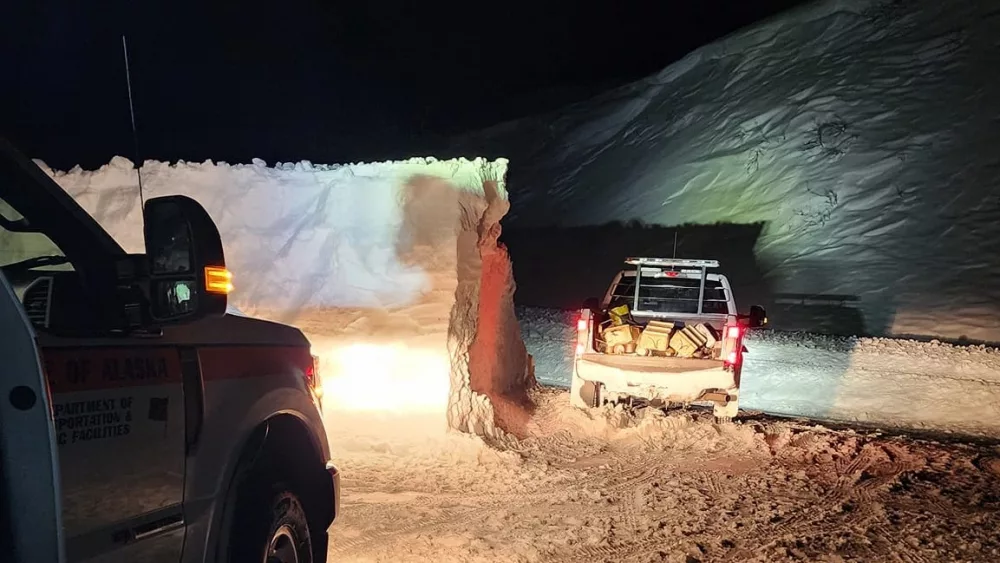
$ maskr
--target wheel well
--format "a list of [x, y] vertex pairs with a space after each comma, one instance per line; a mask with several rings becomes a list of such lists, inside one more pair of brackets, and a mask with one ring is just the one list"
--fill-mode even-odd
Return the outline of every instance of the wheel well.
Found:
[[254, 470], [259, 469], [270, 472], [274, 472], [287, 480], [299, 497], [310, 520], [310, 526], [313, 530], [324, 533], [334, 518], [333, 509], [334, 494], [332, 481], [325, 468], [326, 461], [314, 440], [312, 433], [305, 423], [293, 415], [282, 414], [272, 417], [261, 425], [266, 427], [266, 433], [259, 454], [255, 457]]

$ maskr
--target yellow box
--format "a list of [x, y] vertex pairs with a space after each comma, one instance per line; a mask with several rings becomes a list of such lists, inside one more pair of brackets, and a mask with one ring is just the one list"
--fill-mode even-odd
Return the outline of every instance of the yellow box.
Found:
[[646, 355], [665, 354], [669, 347], [670, 337], [674, 327], [673, 323], [657, 321], [649, 321], [649, 322], [639, 337], [636, 347], [636, 354], [644, 356]]
[[625, 319], [629, 313], [628, 305], [624, 304], [609, 310], [609, 317], [611, 318], [613, 325], [618, 326], [625, 324]]
[[691, 327], [685, 327], [674, 332], [670, 339], [670, 347], [674, 349], [679, 357], [692, 357], [696, 351], [705, 346], [707, 340], [703, 334]]
[[640, 335], [640, 329], [632, 325], [615, 326], [605, 329], [602, 336], [607, 346], [607, 352], [612, 353], [625, 353]]

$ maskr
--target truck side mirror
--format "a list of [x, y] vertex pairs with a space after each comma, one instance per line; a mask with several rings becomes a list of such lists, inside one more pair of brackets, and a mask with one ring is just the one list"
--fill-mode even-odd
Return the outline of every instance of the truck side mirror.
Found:
[[143, 209], [146, 255], [149, 265], [149, 296], [151, 317], [158, 322], [180, 321], [225, 314], [229, 294], [232, 290], [231, 275], [226, 269], [222, 242], [218, 229], [205, 209], [194, 199], [178, 195], [149, 199]]
[[587, 309], [589, 310], [596, 311], [599, 306], [599, 302], [597, 298], [590, 297], [584, 300], [583, 305], [583, 309]]
[[749, 316], [749, 326], [752, 328], [757, 328], [765, 326], [767, 322], [766, 312], [764, 308], [758, 305], [754, 305], [750, 307]]

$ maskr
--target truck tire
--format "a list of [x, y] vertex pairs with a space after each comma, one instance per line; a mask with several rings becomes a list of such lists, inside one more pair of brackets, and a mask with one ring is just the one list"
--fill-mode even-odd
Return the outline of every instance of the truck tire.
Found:
[[268, 563], [316, 563], [313, 554], [313, 547], [306, 512], [297, 494], [282, 482], [261, 476], [247, 480], [237, 503], [233, 531], [230, 541], [229, 551], [231, 563], [255, 562]]

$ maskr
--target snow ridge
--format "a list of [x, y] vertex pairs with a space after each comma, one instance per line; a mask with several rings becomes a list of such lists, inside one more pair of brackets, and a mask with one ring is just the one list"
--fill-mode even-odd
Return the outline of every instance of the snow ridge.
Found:
[[781, 295], [846, 296], [855, 299], [865, 334], [1000, 342], [1000, 264], [991, 258], [1000, 252], [1000, 159], [993, 147], [1000, 145], [1000, 87], [989, 78], [1000, 55], [1000, 13], [972, 0], [942, 3], [931, 0], [838, 0], [815, 3], [781, 15], [698, 50], [654, 76], [549, 115], [513, 122], [455, 140], [463, 152], [505, 154], [511, 161], [511, 212], [504, 224], [510, 229], [546, 226], [584, 226], [637, 220], [652, 225], [765, 224], [753, 252], [772, 295], [768, 306], [777, 329], [785, 316], [772, 306]]

